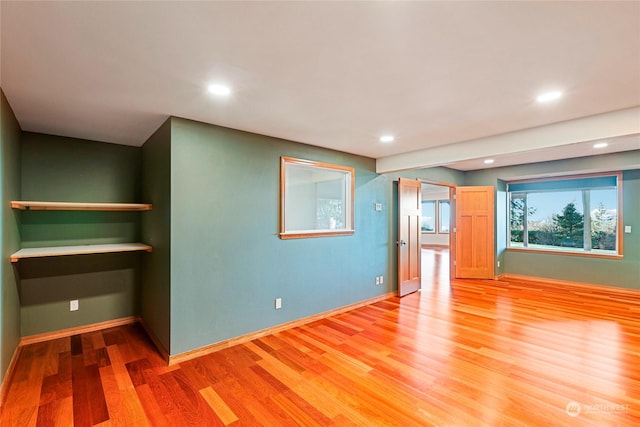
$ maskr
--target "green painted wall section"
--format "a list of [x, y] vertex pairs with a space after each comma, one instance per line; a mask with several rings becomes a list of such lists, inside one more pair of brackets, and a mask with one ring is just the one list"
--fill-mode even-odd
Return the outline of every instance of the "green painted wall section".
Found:
[[153, 210], [142, 213], [142, 240], [153, 247], [153, 252], [143, 257], [143, 277], [141, 290], [142, 298], [141, 314], [146, 324], [162, 344], [167, 352], [170, 348], [171, 338], [171, 309], [170, 305], [171, 285], [170, 277], [171, 267], [171, 120], [169, 119], [146, 141], [142, 148], [143, 158], [143, 176], [142, 183], [143, 201], [153, 202]]
[[505, 181], [530, 176], [549, 176], [568, 173], [585, 173], [605, 168], [609, 171], [616, 171], [640, 164], [640, 150], [626, 152], [556, 161], [482, 170], [466, 173], [466, 185], [492, 185], [497, 187], [496, 223], [497, 231], [497, 259], [501, 261], [502, 266], [498, 274], [505, 273], [613, 286], [636, 289], [640, 288], [640, 170], [626, 170], [623, 174], [623, 224], [632, 226], [632, 234], [623, 234], [624, 259], [619, 260], [584, 257], [516, 252], [506, 250], [506, 204]]
[[76, 202], [139, 202], [141, 195], [141, 149], [136, 147], [26, 132], [22, 134], [22, 197], [27, 200], [50, 200]]
[[[133, 253], [105, 255], [88, 255], [22, 260], [16, 266], [21, 303], [21, 335], [26, 336], [140, 314], [140, 258], [145, 254]], [[22, 136], [21, 171], [21, 200], [107, 202], [139, 202], [141, 193], [141, 148], [24, 132]], [[140, 213], [116, 212], [33, 211], [15, 213], [21, 221], [21, 238], [23, 247], [56, 246], [82, 244], [115, 243], [140, 240]], [[79, 299], [79, 311], [69, 312], [70, 299]]]
[[[389, 178], [375, 173], [375, 161], [371, 159], [264, 136], [178, 119], [172, 119], [171, 166], [171, 354], [176, 354], [381, 295], [394, 289], [389, 277]], [[279, 239], [279, 189], [280, 155], [355, 167], [356, 172], [355, 215], [355, 235], [349, 236], [283, 240]], [[283, 309], [274, 310], [275, 297], [282, 297]], [[385, 275], [385, 285], [375, 286], [376, 275]], [[383, 203], [383, 211], [375, 211], [375, 202]]]
[[10, 255], [19, 249], [19, 227], [17, 218], [8, 203], [19, 195], [20, 187], [20, 127], [4, 94], [0, 88], [0, 162], [1, 196], [2, 206], [0, 210], [0, 236], [2, 257], [0, 263], [0, 382], [3, 381], [9, 364], [20, 339], [20, 303], [15, 273], [12, 265], [9, 260]]

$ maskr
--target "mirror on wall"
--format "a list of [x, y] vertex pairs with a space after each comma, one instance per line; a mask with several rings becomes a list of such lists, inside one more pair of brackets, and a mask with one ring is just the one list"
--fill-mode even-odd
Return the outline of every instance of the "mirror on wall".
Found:
[[280, 195], [281, 199], [280, 234], [281, 239], [345, 235], [354, 234], [353, 213], [355, 178], [354, 168], [325, 163], [299, 159], [282, 156], [281, 161], [281, 178]]

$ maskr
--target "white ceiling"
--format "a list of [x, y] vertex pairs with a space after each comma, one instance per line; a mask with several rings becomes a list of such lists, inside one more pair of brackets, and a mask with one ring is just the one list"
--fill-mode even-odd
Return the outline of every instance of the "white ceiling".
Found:
[[[124, 2], [0, 2], [1, 29], [0, 82], [23, 130], [139, 146], [171, 115], [382, 159], [416, 152], [428, 160], [430, 151], [461, 142], [477, 146], [490, 137], [631, 108], [631, 127], [624, 144], [610, 146], [609, 151], [640, 149], [640, 2]], [[567, 141], [516, 150], [507, 144], [493, 156], [504, 164], [522, 163], [523, 158], [541, 160], [575, 156], [576, 143], [594, 139], [584, 134]], [[444, 164], [462, 170], [476, 169], [479, 163], [461, 151], [440, 162], [422, 161], [420, 167]], [[213, 99], [205, 90], [210, 82], [225, 82], [234, 88], [228, 99]], [[560, 101], [544, 105], [535, 103], [536, 94], [553, 88], [566, 92]], [[393, 133], [397, 140], [390, 145], [378, 142], [379, 135]], [[627, 136], [612, 128], [610, 137]]]

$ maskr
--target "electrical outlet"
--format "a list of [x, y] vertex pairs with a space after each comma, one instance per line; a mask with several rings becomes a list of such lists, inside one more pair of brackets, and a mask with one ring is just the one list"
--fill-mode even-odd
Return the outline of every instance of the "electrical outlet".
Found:
[[77, 311], [79, 308], [79, 300], [70, 300], [70, 306], [69, 310], [72, 311]]
[[282, 298], [276, 298], [275, 301], [275, 309], [281, 309], [282, 307]]
[[500, 266], [500, 262], [498, 259], [497, 264], [498, 269]]
[[376, 203], [375, 206], [375, 210], [378, 211], [382, 211], [382, 204], [380, 203]]
[[380, 285], [384, 284], [384, 276], [380, 275], [382, 276], [379, 276], [379, 283]]

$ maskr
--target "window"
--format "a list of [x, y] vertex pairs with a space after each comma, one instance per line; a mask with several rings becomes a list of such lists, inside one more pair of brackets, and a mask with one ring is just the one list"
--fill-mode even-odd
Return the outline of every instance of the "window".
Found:
[[353, 197], [355, 185], [355, 172], [353, 168], [286, 157], [281, 157], [281, 186], [280, 190], [281, 204], [281, 224], [280, 237], [284, 239], [353, 234]]
[[622, 250], [618, 233], [622, 224], [621, 211], [621, 174], [575, 176], [551, 179], [508, 182], [509, 221], [510, 249], [560, 252], [596, 256], [622, 256]]
[[450, 213], [450, 205], [448, 200], [423, 200], [422, 205], [421, 231], [424, 233], [439, 233], [444, 234], [449, 233]]
[[449, 233], [450, 227], [450, 205], [449, 201], [443, 200], [438, 201], [439, 209], [439, 233]]
[[432, 200], [427, 201], [422, 201], [422, 207], [421, 230], [423, 232], [435, 232], [435, 215], [436, 211], [435, 208], [436, 202]]

